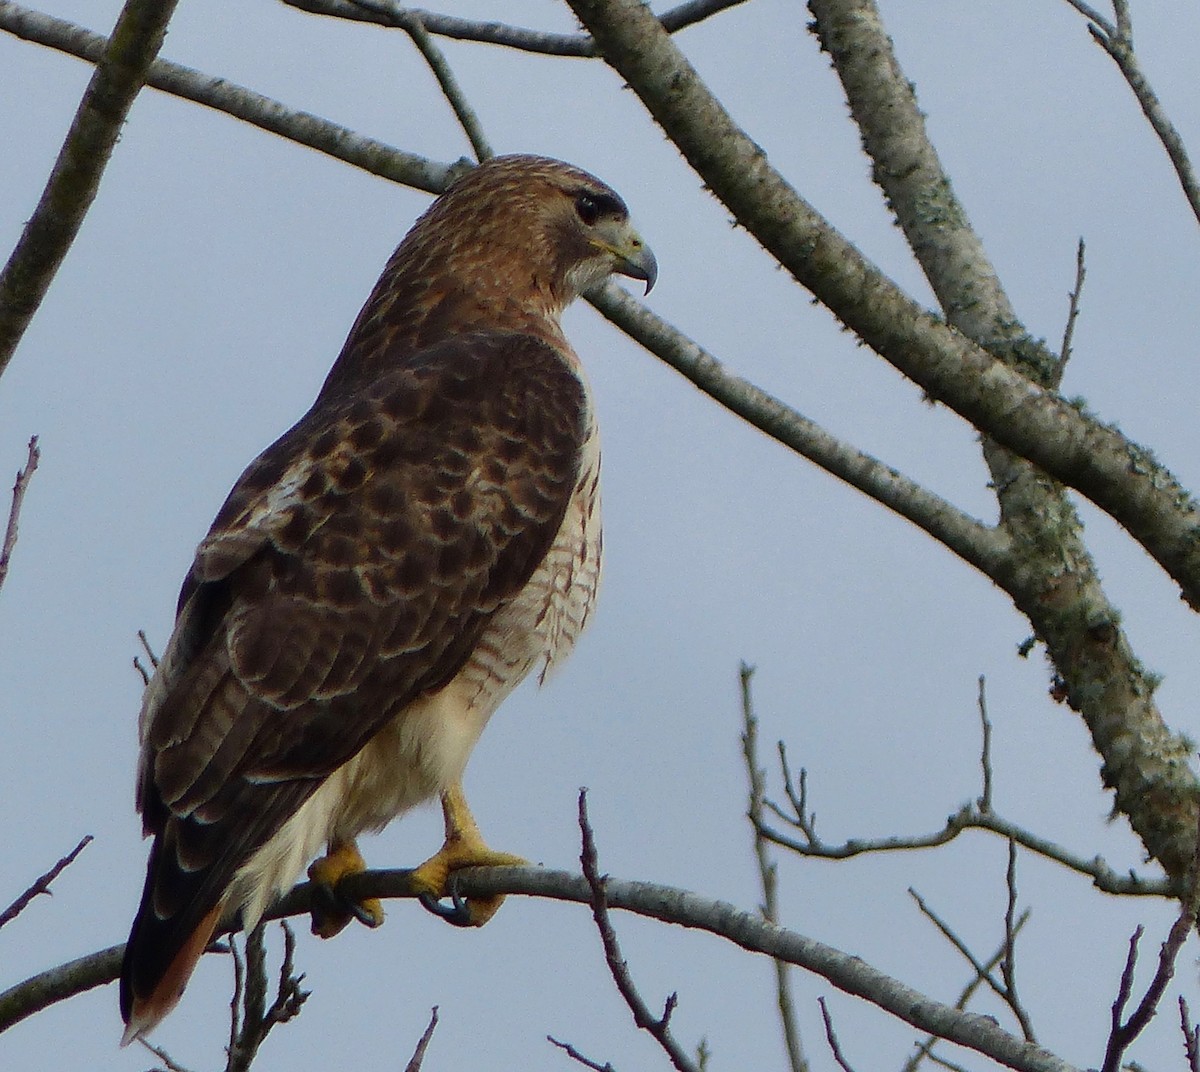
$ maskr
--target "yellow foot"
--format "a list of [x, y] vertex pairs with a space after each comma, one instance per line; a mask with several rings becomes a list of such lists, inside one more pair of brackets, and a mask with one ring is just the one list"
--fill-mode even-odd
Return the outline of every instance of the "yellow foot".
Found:
[[[503, 902], [504, 897], [461, 899], [454, 892], [450, 879], [454, 871], [477, 866], [524, 866], [528, 861], [513, 854], [494, 851], [486, 845], [469, 810], [460, 784], [455, 784], [441, 795], [445, 820], [446, 836], [442, 848], [413, 871], [412, 881], [425, 906], [458, 926], [482, 926], [492, 918]], [[447, 896], [454, 897], [454, 908], [442, 909], [435, 903]]]
[[374, 897], [357, 901], [350, 899], [337, 888], [345, 877], [366, 871], [366, 865], [353, 840], [330, 847], [328, 854], [309, 865], [308, 875], [314, 886], [312, 909], [312, 933], [323, 938], [330, 938], [337, 934], [354, 918], [371, 927], [379, 927], [384, 921], [384, 912], [381, 902]]
[[[412, 881], [418, 893], [427, 895], [426, 906], [431, 907], [428, 900], [437, 901], [447, 896], [454, 896], [449, 877], [455, 871], [474, 866], [523, 866], [529, 862], [518, 855], [491, 850], [481, 839], [470, 841], [459, 839], [446, 841], [441, 849], [413, 872]], [[494, 916], [504, 901], [504, 895], [491, 898], [455, 899], [455, 908], [441, 914], [452, 922], [465, 926], [482, 926]]]

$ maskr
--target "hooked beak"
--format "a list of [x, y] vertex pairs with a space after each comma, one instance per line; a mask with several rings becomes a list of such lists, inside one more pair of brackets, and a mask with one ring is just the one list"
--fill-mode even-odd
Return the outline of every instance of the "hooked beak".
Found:
[[610, 254], [616, 262], [612, 270], [615, 273], [646, 282], [645, 293], [649, 293], [657, 280], [658, 268], [656, 258], [649, 247], [632, 227], [625, 224], [618, 233], [614, 234], [607, 240], [592, 239], [592, 245]]
[[644, 281], [646, 285], [644, 293], [648, 294], [656, 282], [658, 271], [657, 261], [652, 251], [635, 232], [630, 232], [630, 239], [625, 245], [624, 249], [613, 249], [619, 260], [616, 272], [631, 278]]

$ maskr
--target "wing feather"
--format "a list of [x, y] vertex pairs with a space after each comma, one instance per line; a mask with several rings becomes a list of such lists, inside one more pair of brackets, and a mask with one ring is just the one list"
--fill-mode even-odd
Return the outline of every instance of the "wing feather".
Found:
[[149, 991], [227, 890], [234, 873], [276, 832], [329, 773], [349, 759], [414, 697], [445, 685], [461, 669], [491, 615], [520, 591], [552, 544], [577, 479], [587, 419], [582, 384], [557, 352], [532, 336], [482, 333], [459, 335], [420, 352], [346, 399], [322, 397], [307, 415], [246, 469], [199, 548], [181, 595], [175, 634], [144, 711], [139, 803], [148, 833], [156, 834], [142, 907], [127, 953], [126, 1003]]

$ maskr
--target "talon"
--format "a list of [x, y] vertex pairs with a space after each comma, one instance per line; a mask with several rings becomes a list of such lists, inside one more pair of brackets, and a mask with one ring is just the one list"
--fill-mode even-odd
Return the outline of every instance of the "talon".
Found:
[[[442, 804], [446, 829], [445, 843], [438, 852], [415, 869], [412, 879], [422, 905], [428, 910], [456, 926], [481, 926], [490, 920], [504, 900], [503, 896], [488, 898], [464, 898], [458, 893], [453, 872], [472, 866], [523, 866], [528, 861], [509, 853], [496, 852], [486, 845], [470, 812], [460, 785], [456, 784], [442, 794]], [[439, 902], [448, 895], [452, 900], [452, 906], [445, 906]]]
[[327, 855], [315, 861], [308, 869], [308, 875], [313, 884], [313, 901], [311, 907], [312, 933], [323, 938], [330, 938], [339, 933], [353, 919], [357, 919], [365, 925], [374, 928], [383, 924], [384, 914], [381, 902], [375, 898], [359, 900], [351, 899], [340, 891], [339, 885], [346, 876], [360, 873], [367, 869], [354, 841], [331, 846]]
[[452, 899], [451, 905], [444, 905], [441, 900], [428, 893], [422, 893], [418, 895], [418, 900], [426, 910], [456, 927], [469, 927], [474, 925], [470, 905], [458, 892], [456, 888], [449, 891]]

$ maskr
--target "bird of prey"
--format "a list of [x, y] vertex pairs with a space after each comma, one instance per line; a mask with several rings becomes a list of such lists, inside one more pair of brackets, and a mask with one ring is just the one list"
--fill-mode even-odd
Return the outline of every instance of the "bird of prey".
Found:
[[[587, 172], [553, 159], [522, 155], [493, 158], [460, 178], [420, 218], [390, 258], [309, 412], [245, 469], [197, 550], [179, 596], [176, 624], [141, 708], [137, 804], [151, 845], [143, 897], [126, 947], [119, 994], [127, 1042], [151, 1030], [174, 1006], [221, 919], [238, 912], [247, 931], [325, 846], [307, 873], [324, 893], [313, 930], [329, 937], [355, 916], [373, 926], [383, 921], [379, 901], [352, 902], [337, 890], [339, 880], [366, 867], [354, 840], [428, 798], [440, 797], [447, 830], [442, 848], [416, 870], [417, 886], [434, 899], [446, 895], [449, 873], [461, 867], [523, 862], [486, 846], [465, 802], [460, 781], [469, 755], [492, 712], [536, 665], [544, 672], [567, 654], [588, 618], [600, 575], [599, 444], [588, 383], [559, 321], [571, 300], [615, 272], [654, 285], [657, 265], [618, 194]], [[468, 903], [470, 923], [485, 923], [500, 901]]]

